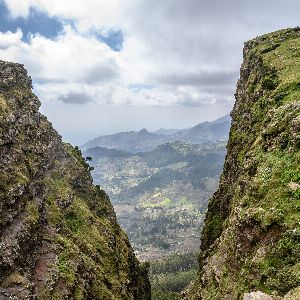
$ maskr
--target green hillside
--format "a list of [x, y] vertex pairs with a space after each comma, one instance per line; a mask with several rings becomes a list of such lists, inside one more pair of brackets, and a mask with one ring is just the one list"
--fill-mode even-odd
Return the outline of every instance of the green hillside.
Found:
[[300, 130], [300, 28], [279, 31], [259, 37], [246, 43], [244, 50], [244, 61], [241, 68], [241, 73], [237, 88], [235, 105], [231, 114], [232, 124], [228, 146], [228, 152], [219, 188], [210, 201], [201, 240], [200, 266], [198, 278], [186, 292], [187, 299], [243, 299], [243, 294], [258, 291], [272, 295], [274, 300], [285, 295], [285, 299], [299, 299], [300, 271]]

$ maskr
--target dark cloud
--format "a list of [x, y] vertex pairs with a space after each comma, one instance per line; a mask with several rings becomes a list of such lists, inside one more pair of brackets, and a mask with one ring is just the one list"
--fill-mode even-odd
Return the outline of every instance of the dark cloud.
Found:
[[152, 56], [153, 61], [182, 65], [182, 72], [190, 73], [189, 68], [204, 65], [216, 67], [233, 72], [238, 70], [242, 57], [242, 48], [245, 41], [265, 33], [280, 29], [299, 25], [300, 1], [296, 0], [247, 0], [243, 1], [237, 0], [222, 1], [218, 0], [171, 0], [159, 1], [146, 0], [138, 2], [135, 16], [132, 18], [133, 26], [136, 30], [136, 34], [147, 43], [148, 55]]
[[[232, 95], [232, 104], [234, 100], [234, 92], [242, 59], [242, 50], [244, 42], [262, 34], [288, 27], [294, 27], [300, 24], [299, 18], [300, 10], [300, 0], [247, 0], [243, 1], [237, 0], [222, 1], [218, 0], [168, 0], [162, 1], [144, 0], [137, 3], [136, 15], [132, 17], [132, 26], [135, 30], [135, 35], [145, 43], [146, 55], [152, 60], [153, 64], [161, 67], [157, 72], [153, 72], [151, 80], [158, 85], [183, 86], [195, 88], [200, 93], [207, 93], [216, 98], [216, 101], [229, 102], [225, 100]], [[206, 104], [205, 99], [195, 99], [187, 97], [177, 101], [186, 106]], [[208, 72], [202, 72], [205, 68]]]
[[58, 98], [58, 100], [64, 103], [71, 104], [84, 104], [94, 102], [94, 101], [93, 97], [92, 97], [87, 94], [83, 92], [72, 92], [66, 95], [62, 95], [62, 96]]
[[106, 83], [118, 77], [119, 76], [119, 72], [118, 68], [113, 60], [109, 60], [111, 61], [106, 61], [105, 64], [95, 65], [97, 66], [92, 67], [90, 71], [89, 71], [82, 75], [81, 81], [88, 84], [97, 84], [101, 83], [106, 82]]

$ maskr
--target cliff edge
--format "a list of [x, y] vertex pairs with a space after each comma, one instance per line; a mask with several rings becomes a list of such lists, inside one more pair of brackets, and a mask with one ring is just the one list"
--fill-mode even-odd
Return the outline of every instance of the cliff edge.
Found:
[[227, 148], [228, 152], [220, 182], [219, 188], [210, 201], [201, 240], [200, 264], [198, 278], [183, 294], [183, 299], [221, 300], [248, 299], [300, 299], [300, 146], [300, 27], [276, 32], [259, 37], [246, 43], [244, 49], [244, 61], [241, 67], [239, 80], [237, 85], [236, 100], [232, 113], [232, 124]]
[[93, 185], [89, 166], [82, 157], [80, 150], [62, 142], [60, 137], [45, 117], [38, 112], [40, 102], [31, 89], [31, 81], [22, 65], [0, 61], [0, 234], [0, 299], [147, 299], [151, 299], [148, 275], [148, 266], [141, 265], [136, 258], [127, 237], [117, 224], [116, 217], [111, 204], [104, 191]]

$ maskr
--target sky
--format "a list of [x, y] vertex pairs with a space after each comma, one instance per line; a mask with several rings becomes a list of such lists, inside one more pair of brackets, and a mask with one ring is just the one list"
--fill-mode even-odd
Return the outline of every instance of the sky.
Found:
[[46, 115], [66, 141], [79, 145], [96, 136], [123, 131], [146, 129], [153, 131], [161, 128], [186, 128], [208, 120], [213, 120], [230, 112], [234, 103], [234, 94], [242, 57], [243, 43], [259, 35], [288, 27], [300, 26], [300, 0], [292, 0], [125, 0], [0, 0], [0, 59], [24, 64], [32, 78], [34, 91], [41, 100], [41, 112]]

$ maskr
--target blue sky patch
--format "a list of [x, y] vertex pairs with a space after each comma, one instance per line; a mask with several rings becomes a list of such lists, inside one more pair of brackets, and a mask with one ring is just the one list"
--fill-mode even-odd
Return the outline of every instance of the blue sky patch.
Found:
[[29, 35], [30, 33], [35, 34], [40, 34], [50, 39], [53, 39], [62, 31], [63, 27], [62, 23], [55, 18], [51, 18], [45, 13], [31, 8], [29, 15], [25, 18], [22, 17], [12, 18], [4, 2], [0, 1], [0, 31], [5, 32], [9, 31], [14, 32], [19, 28], [23, 31], [23, 40], [28, 43]]
[[156, 87], [154, 86], [156, 85], [150, 84], [145, 84], [135, 83], [137, 84], [133, 84], [129, 85], [129, 89], [135, 91], [146, 90], [150, 90]]
[[[73, 20], [61, 20], [57, 18], [48, 16], [47, 13], [31, 8], [29, 14], [26, 18], [22, 17], [12, 18], [6, 5], [3, 1], [0, 0], [0, 32], [8, 32], [6, 31], [16, 32], [19, 27], [23, 33], [23, 41], [28, 43], [30, 34], [39, 34], [49, 39], [54, 39], [62, 32], [63, 28], [63, 24], [67, 23], [71, 25], [74, 30], [76, 30], [75, 21]], [[124, 39], [123, 34], [121, 30], [116, 30], [110, 29], [107, 34], [101, 34], [96, 31], [92, 31], [90, 34], [96, 37], [99, 41], [108, 45], [112, 50], [117, 51], [121, 51], [123, 46]]]
[[123, 46], [124, 39], [123, 34], [121, 30], [110, 30], [106, 36], [105, 34], [105, 36], [96, 32], [94, 34], [98, 40], [108, 45], [112, 50], [117, 51], [121, 51]]

